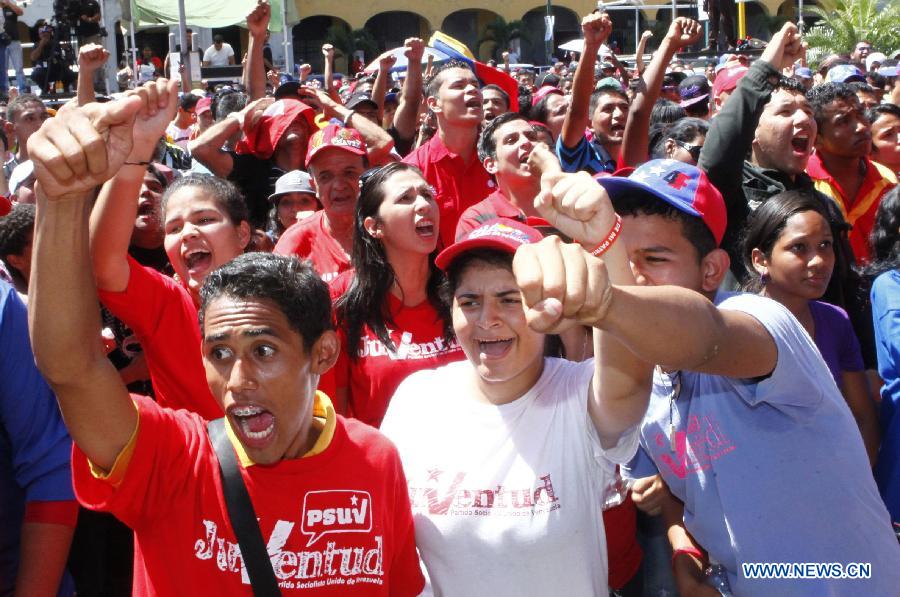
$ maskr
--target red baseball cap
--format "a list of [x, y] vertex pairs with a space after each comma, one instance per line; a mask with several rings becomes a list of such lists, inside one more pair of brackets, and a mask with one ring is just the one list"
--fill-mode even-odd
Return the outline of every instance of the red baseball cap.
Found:
[[446, 270], [456, 258], [466, 252], [476, 249], [492, 249], [512, 254], [522, 245], [539, 242], [544, 237], [538, 230], [524, 223], [508, 218], [493, 218], [477, 228], [471, 231], [459, 240], [442, 251], [435, 259], [435, 264], [442, 270]]
[[305, 163], [307, 169], [314, 156], [326, 149], [333, 148], [340, 149], [361, 156], [365, 156], [367, 152], [366, 146], [360, 134], [356, 129], [343, 127], [337, 124], [332, 123], [319, 130], [310, 138]]
[[745, 76], [749, 69], [744, 66], [737, 66], [724, 69], [717, 74], [713, 86], [713, 97], [717, 97], [724, 92], [730, 92], [734, 90], [741, 79]]
[[532, 96], [531, 100], [532, 106], [534, 106], [543, 99], [547, 96], [553, 94], [564, 95], [562, 90], [557, 87], [550, 85], [544, 85], [537, 90]]
[[209, 97], [203, 97], [197, 102], [195, 109], [195, 113], [198, 115], [211, 110], [212, 99]]

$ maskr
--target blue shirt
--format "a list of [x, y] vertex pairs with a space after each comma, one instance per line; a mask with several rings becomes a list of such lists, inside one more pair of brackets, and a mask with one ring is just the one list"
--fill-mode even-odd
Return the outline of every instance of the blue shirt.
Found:
[[[734, 595], [894, 595], [900, 585], [900, 546], [893, 534], [887, 512], [876, 487], [858, 428], [828, 369], [806, 331], [782, 305], [760, 296], [745, 294], [724, 298], [719, 308], [746, 312], [762, 323], [774, 340], [779, 354], [772, 374], [762, 380], [745, 380], [692, 372], [656, 375], [648, 412], [642, 424], [641, 443], [675, 496], [684, 502], [684, 526], [714, 559], [725, 566]], [[769, 562], [871, 563], [873, 576], [868, 580], [748, 580], [743, 577], [740, 564]]]
[[884, 499], [894, 521], [900, 523], [900, 417], [896, 414], [900, 403], [900, 271], [895, 269], [884, 273], [877, 277], [873, 284], [871, 296], [879, 376], [885, 381], [881, 391], [881, 409], [882, 441], [875, 470], [875, 476]]
[[[34, 501], [63, 501], [74, 500], [70, 469], [71, 442], [59, 412], [55, 397], [35, 365], [28, 334], [26, 308], [11, 285], [0, 280], [0, 595], [12, 594], [19, 558], [20, 535], [26, 502]], [[65, 575], [59, 594], [72, 594], [71, 578]]]
[[592, 175], [603, 172], [612, 173], [616, 171], [617, 167], [616, 161], [603, 146], [593, 140], [589, 141], [585, 134], [574, 148], [568, 148], [564, 146], [561, 135], [557, 140], [556, 152], [564, 172], [571, 172], [586, 171]]

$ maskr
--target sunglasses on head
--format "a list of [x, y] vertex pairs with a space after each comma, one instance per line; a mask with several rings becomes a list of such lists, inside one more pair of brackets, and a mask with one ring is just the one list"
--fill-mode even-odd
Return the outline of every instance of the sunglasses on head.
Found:
[[360, 194], [366, 185], [382, 168], [382, 166], [377, 166], [368, 169], [361, 174], [359, 178]]

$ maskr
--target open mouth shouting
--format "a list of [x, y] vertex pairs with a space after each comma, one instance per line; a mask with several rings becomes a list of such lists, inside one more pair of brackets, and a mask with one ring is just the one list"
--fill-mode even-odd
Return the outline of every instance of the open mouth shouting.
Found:
[[811, 149], [811, 141], [810, 136], [806, 133], [799, 133], [791, 139], [791, 144], [792, 150], [795, 155], [808, 155]]
[[241, 405], [228, 408], [228, 415], [232, 423], [233, 429], [243, 444], [248, 448], [259, 449], [266, 447], [275, 434], [275, 417], [271, 412], [257, 405]]
[[508, 339], [481, 339], [477, 340], [479, 355], [482, 360], [491, 360], [500, 359], [507, 355], [514, 341], [510, 338]]
[[481, 98], [477, 96], [473, 96], [465, 101], [465, 108], [477, 110], [480, 114], [483, 110], [483, 102]]
[[527, 166], [529, 158], [533, 150], [533, 145], [522, 148], [519, 152], [519, 156], [518, 156], [520, 164], [524, 165], [528, 170], [528, 166]]
[[415, 223], [415, 230], [417, 235], [426, 239], [432, 239], [435, 234], [435, 227], [433, 221], [428, 218], [422, 218]]
[[149, 224], [159, 225], [159, 219], [160, 215], [155, 203], [149, 199], [147, 200], [141, 200], [139, 203], [137, 213], [137, 219]]
[[185, 251], [182, 255], [183, 259], [189, 273], [193, 276], [204, 273], [210, 269], [212, 262], [212, 257], [210, 252], [203, 248], [195, 248]]
[[153, 202], [149, 200], [144, 202], [142, 199], [139, 203], [137, 215], [149, 217], [155, 215], [155, 211]]

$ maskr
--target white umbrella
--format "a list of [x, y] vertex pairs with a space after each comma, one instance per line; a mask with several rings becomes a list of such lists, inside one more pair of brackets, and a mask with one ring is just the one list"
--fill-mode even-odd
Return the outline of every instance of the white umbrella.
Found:
[[[575, 39], [558, 46], [559, 49], [567, 51], [572, 51], [580, 53], [584, 51], [584, 39]], [[606, 44], [601, 44], [601, 45], [598, 51], [598, 55], [611, 54], [612, 52]]]
[[[405, 55], [407, 48], [403, 47], [399, 47], [385, 52], [366, 66], [364, 71], [368, 73], [377, 72], [379, 67], [379, 61], [384, 57], [388, 55], [394, 55], [396, 59], [395, 65], [391, 68], [391, 72], [406, 71], [408, 67], [408, 61]], [[427, 64], [429, 54], [433, 57], [435, 62], [447, 60], [451, 57], [443, 52], [434, 48], [426, 46], [422, 61], [422, 65]]]

